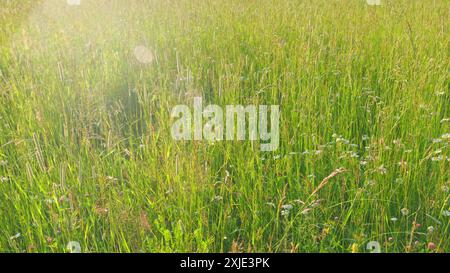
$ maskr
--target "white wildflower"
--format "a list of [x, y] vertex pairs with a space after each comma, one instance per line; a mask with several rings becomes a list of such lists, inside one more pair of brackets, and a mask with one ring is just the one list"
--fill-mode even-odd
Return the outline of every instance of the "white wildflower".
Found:
[[431, 159], [433, 162], [440, 161], [441, 161], [445, 158], [441, 155], [440, 155], [436, 157], [432, 157]]
[[282, 216], [288, 216], [290, 212], [289, 210], [282, 210], [281, 213]]

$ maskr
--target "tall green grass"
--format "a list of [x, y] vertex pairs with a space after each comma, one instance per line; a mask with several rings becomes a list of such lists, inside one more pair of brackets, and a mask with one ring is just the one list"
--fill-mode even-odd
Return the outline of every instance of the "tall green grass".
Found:
[[[366, 243], [378, 241], [383, 252], [450, 252], [449, 104], [449, 3], [443, 0], [383, 1], [381, 6], [369, 6], [362, 0], [283, 0], [277, 1], [189, 0], [81, 0], [81, 6], [68, 6], [65, 1], [47, 0], [2, 1], [0, 12], [0, 252], [65, 252], [69, 241], [79, 241], [83, 252], [367, 252]], [[170, 110], [177, 104], [192, 104], [194, 96], [202, 96], [205, 104], [279, 104], [281, 109], [280, 148], [274, 153], [261, 152], [256, 142], [175, 142], [170, 135]], [[141, 64], [132, 53], [140, 44], [153, 51], [154, 62]]]

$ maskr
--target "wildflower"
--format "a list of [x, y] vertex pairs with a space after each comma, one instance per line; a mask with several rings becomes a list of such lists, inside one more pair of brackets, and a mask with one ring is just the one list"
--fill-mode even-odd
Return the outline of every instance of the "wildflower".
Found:
[[349, 144], [350, 142], [350, 141], [344, 138], [339, 137], [336, 139], [336, 143], [337, 143], [341, 142], [345, 144]]
[[432, 143], [438, 143], [442, 142], [442, 139], [438, 138], [434, 139], [432, 139]]
[[398, 162], [398, 166], [402, 168], [406, 168], [408, 163], [407, 162], [402, 160], [403, 161]]
[[288, 210], [282, 210], [281, 213], [282, 216], [289, 216], [290, 211]]
[[393, 216], [390, 220], [393, 222], [397, 222], [398, 220], [398, 218], [394, 217]]
[[436, 157], [432, 157], [431, 160], [434, 162], [438, 161], [442, 161], [443, 160], [443, 156], [441, 155], [440, 155]]
[[0, 166], [6, 166], [8, 163], [8, 161], [4, 160], [0, 160]]
[[50, 236], [46, 236], [46, 238], [45, 238], [47, 243], [50, 244], [52, 244], [54, 242], [54, 238]]
[[402, 215], [405, 216], [409, 214], [409, 210], [406, 208], [402, 208], [401, 211]]
[[447, 134], [444, 134], [440, 137], [443, 139], [450, 139], [450, 133], [445, 133]]
[[290, 204], [286, 204], [288, 205], [284, 205], [283, 204], [282, 209], [286, 210], [290, 210], [294, 207]]
[[113, 182], [117, 182], [118, 180], [118, 179], [112, 176], [106, 176], [106, 180]]
[[320, 234], [324, 237], [328, 235], [330, 233], [331, 229], [328, 225], [326, 228], [325, 226], [322, 230], [322, 234]]
[[9, 180], [9, 178], [7, 177], [0, 177], [0, 181], [3, 182], [8, 182]]
[[435, 229], [434, 228], [433, 226], [429, 226], [427, 229], [427, 231], [429, 234], [433, 233]]

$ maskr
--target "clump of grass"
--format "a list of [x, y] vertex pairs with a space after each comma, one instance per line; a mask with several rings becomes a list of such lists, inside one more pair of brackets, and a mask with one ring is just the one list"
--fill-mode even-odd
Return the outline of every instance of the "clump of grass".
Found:
[[[367, 242], [379, 241], [382, 252], [450, 252], [449, 211], [449, 119], [447, 1], [383, 1], [381, 6], [369, 6], [363, 1], [229, 1], [196, 1], [82, 0], [78, 7], [57, 0], [7, 1], [0, 8], [0, 127], [0, 252], [66, 252], [69, 242], [77, 242], [77, 252], [243, 252], [365, 252]], [[273, 153], [263, 153], [251, 142], [175, 142], [170, 135], [170, 110], [173, 105], [190, 103], [195, 95], [217, 104], [277, 104], [281, 106], [280, 149]]]

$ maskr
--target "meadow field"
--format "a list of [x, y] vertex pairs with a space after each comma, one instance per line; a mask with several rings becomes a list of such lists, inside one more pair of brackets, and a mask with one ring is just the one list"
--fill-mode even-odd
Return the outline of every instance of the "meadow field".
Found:
[[[0, 0], [0, 252], [379, 252], [450, 252], [450, 181], [449, 0], [383, 0], [379, 6], [368, 5], [365, 0], [83, 0], [78, 4], [76, 0]], [[201, 97], [204, 104], [229, 105], [280, 105], [279, 148], [273, 151], [261, 151], [259, 141], [175, 141], [171, 135], [171, 109], [178, 104], [192, 105], [195, 97]]]

